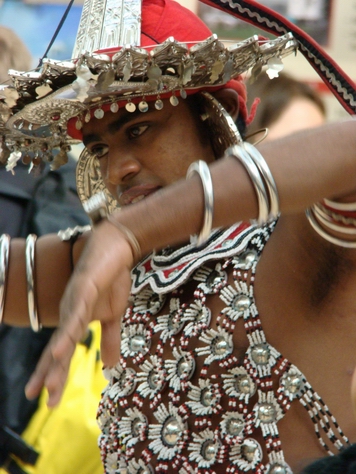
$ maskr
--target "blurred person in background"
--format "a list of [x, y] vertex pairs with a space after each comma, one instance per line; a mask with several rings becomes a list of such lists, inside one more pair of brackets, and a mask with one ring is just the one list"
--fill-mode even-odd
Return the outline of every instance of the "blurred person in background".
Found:
[[[38, 474], [70, 474], [74, 472], [93, 474], [101, 472], [101, 463], [97, 443], [99, 430], [95, 421], [97, 402], [104, 384], [98, 350], [99, 326], [91, 326], [83, 343], [79, 344], [72, 369], [72, 377], [67, 386], [67, 399], [55, 410], [49, 410], [46, 406], [46, 393], [30, 402], [25, 396], [24, 388], [53, 332], [53, 328], [46, 328], [37, 334], [29, 328], [16, 328], [0, 323], [0, 473], [19, 474], [25, 473]], [[42, 235], [79, 225], [83, 226], [89, 223], [76, 192], [75, 173], [76, 161], [71, 156], [66, 167], [51, 171], [49, 167], [34, 167], [30, 174], [27, 166], [20, 161], [14, 174], [7, 172], [4, 165], [0, 166], [0, 232], [8, 234], [12, 237], [23, 237], [31, 233]], [[9, 84], [8, 69], [27, 71], [31, 69], [32, 56], [20, 38], [10, 29], [0, 25], [0, 84]], [[69, 435], [73, 436], [71, 443], [66, 442]]]
[[268, 76], [260, 77], [256, 82], [247, 84], [249, 106], [251, 107], [256, 98], [259, 102], [257, 107], [255, 118], [248, 128], [247, 135], [256, 134], [259, 130], [268, 128], [268, 133], [265, 140], [272, 140], [301, 130], [310, 128], [321, 125], [326, 121], [326, 110], [322, 99], [318, 92], [306, 83], [296, 79], [285, 73], [281, 73], [278, 77], [271, 80]]

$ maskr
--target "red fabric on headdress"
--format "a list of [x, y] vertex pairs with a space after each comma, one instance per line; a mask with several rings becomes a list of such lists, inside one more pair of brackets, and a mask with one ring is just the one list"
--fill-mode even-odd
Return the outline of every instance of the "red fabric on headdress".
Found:
[[171, 0], [143, 0], [142, 5], [141, 42], [141, 46], [149, 46], [156, 43], [157, 44], [164, 42], [168, 37], [172, 36], [177, 40], [183, 42], [197, 42], [205, 39], [212, 35], [212, 33], [202, 20], [192, 12], [175, 1]]
[[[164, 42], [167, 38], [172, 37], [177, 40], [188, 44], [202, 41], [211, 36], [212, 32], [197, 15], [174, 0], [142, 0], [142, 7], [141, 38], [141, 46], [146, 47], [152, 46], [153, 47]], [[226, 85], [220, 86], [214, 86], [191, 90], [186, 91], [191, 94], [203, 90], [212, 91], [224, 88], [232, 88], [238, 93], [239, 99], [239, 112], [245, 121], [249, 122], [248, 113], [246, 103], [247, 98], [245, 85], [240, 77], [229, 81]], [[82, 135], [81, 131], [76, 129], [75, 125], [76, 119], [74, 118], [69, 120], [67, 129], [70, 136], [76, 139], [82, 139]], [[96, 51], [98, 53], [104, 53], [112, 56], [117, 51], [117, 47], [104, 50]], [[156, 96], [146, 96], [145, 101], [155, 100]], [[138, 102], [142, 99], [133, 99], [132, 103]], [[108, 109], [110, 104], [106, 108], [104, 104], [103, 110]], [[161, 94], [161, 98], [165, 98], [164, 94]], [[127, 99], [122, 99], [122, 101], [127, 101]]]

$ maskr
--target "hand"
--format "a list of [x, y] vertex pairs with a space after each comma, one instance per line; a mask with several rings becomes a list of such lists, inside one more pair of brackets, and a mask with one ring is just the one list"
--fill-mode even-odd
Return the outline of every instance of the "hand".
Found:
[[126, 308], [131, 286], [131, 269], [133, 265], [133, 259], [131, 247], [121, 232], [106, 220], [97, 226], [87, 242], [65, 291], [60, 308], [60, 324], [43, 353], [34, 373], [26, 387], [26, 396], [31, 399], [38, 396], [43, 386], [47, 387], [49, 394], [48, 406], [55, 406], [59, 401], [63, 392], [71, 361], [76, 345], [85, 335], [89, 323], [93, 320], [99, 320], [102, 326], [101, 347], [101, 354], [104, 365], [113, 366], [118, 362], [120, 355], [120, 334], [121, 318]]

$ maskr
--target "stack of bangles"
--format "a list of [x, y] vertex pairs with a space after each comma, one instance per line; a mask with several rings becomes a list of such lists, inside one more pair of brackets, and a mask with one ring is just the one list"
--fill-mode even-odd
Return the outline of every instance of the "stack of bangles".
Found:
[[[35, 271], [35, 245], [37, 238], [37, 236], [31, 233], [26, 239], [25, 254], [26, 268], [27, 290], [28, 311], [31, 328], [36, 332], [40, 331], [41, 327], [38, 315], [37, 308], [35, 286], [35, 279], [34, 275]], [[11, 239], [9, 235], [3, 234], [0, 238], [0, 323], [2, 322], [4, 313], [6, 291], [10, 250], [10, 245]]]
[[346, 203], [332, 201], [324, 198], [321, 202], [313, 204], [310, 208], [306, 210], [306, 215], [310, 224], [315, 231], [317, 233], [326, 240], [333, 244], [346, 248], [356, 248], [356, 202]]
[[[279, 199], [276, 185], [267, 163], [261, 154], [254, 146], [245, 141], [242, 145], [234, 145], [226, 150], [224, 157], [232, 157], [239, 161], [245, 168], [254, 186], [258, 202], [259, 212], [257, 220], [250, 223], [262, 226], [269, 222], [275, 220], [279, 214]], [[187, 173], [188, 180], [195, 172], [199, 174], [203, 186], [205, 207], [203, 225], [199, 235], [191, 237], [191, 242], [199, 246], [203, 244], [208, 239], [212, 229], [213, 215], [213, 202], [214, 202], [212, 181], [209, 168], [206, 162], [202, 161], [196, 161], [190, 166]]]

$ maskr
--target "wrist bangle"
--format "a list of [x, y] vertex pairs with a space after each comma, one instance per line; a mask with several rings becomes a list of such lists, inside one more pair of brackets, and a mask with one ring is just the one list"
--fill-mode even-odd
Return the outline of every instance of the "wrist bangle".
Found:
[[269, 210], [268, 221], [275, 220], [278, 216], [280, 211], [279, 208], [279, 198], [277, 189], [276, 184], [273, 177], [271, 172], [264, 158], [260, 152], [251, 144], [247, 142], [244, 142], [244, 147], [254, 162], [256, 166], [266, 185], [269, 196]]
[[27, 286], [28, 308], [29, 318], [31, 327], [34, 332], [40, 332], [41, 326], [38, 315], [37, 308], [35, 281], [35, 244], [38, 237], [34, 234], [29, 234], [26, 240], [25, 257], [26, 255], [26, 268]]
[[252, 223], [256, 223], [260, 226], [264, 225], [268, 221], [269, 215], [269, 202], [268, 197], [264, 183], [257, 166], [255, 162], [251, 157], [247, 151], [241, 146], [236, 145], [227, 149], [225, 156], [230, 156], [236, 159], [243, 165], [249, 176], [254, 186], [258, 202], [259, 213], [258, 215], [257, 222], [252, 221]]
[[125, 237], [131, 248], [133, 256], [135, 262], [137, 262], [141, 259], [142, 253], [140, 245], [137, 239], [131, 230], [121, 223], [116, 221], [113, 217], [112, 215], [108, 215], [107, 218], [108, 222], [109, 222], [115, 226]]
[[7, 234], [3, 234], [0, 238], [0, 323], [2, 322], [3, 318], [5, 302], [6, 290], [7, 277], [8, 271], [9, 255], [10, 247], [10, 236]]
[[213, 186], [209, 167], [205, 161], [201, 160], [192, 163], [189, 167], [187, 172], [186, 179], [190, 179], [195, 171], [199, 175], [203, 186], [204, 196], [204, 216], [203, 225], [201, 230], [198, 236], [191, 236], [191, 243], [193, 243], [198, 247], [205, 243], [211, 234], [213, 218], [213, 209], [214, 203]]
[[137, 262], [141, 259], [142, 253], [140, 245], [132, 231], [125, 226], [121, 223], [116, 221], [109, 213], [107, 202], [107, 198], [104, 192], [99, 192], [93, 196], [83, 204], [84, 209], [90, 218], [94, 226], [100, 222], [105, 219], [116, 227], [125, 237], [129, 245], [130, 245], [134, 261]]

